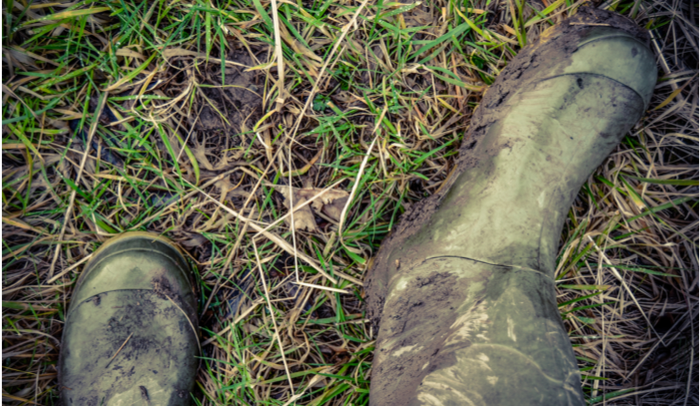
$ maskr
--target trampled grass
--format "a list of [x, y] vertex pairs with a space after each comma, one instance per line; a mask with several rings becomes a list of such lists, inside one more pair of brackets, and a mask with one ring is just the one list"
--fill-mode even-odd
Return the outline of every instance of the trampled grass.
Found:
[[[92, 252], [111, 235], [134, 229], [162, 233], [182, 245], [196, 268], [204, 359], [197, 379], [196, 404], [367, 405], [375, 331], [365, 318], [362, 282], [373, 254], [408, 205], [436, 191], [453, 167], [457, 151], [484, 90], [522, 46], [585, 3], [568, 0], [440, 0], [433, 2], [244, 0], [152, 2], [31, 2], [3, 1], [2, 211], [3, 225], [3, 403], [53, 405], [58, 401], [56, 370], [64, 317], [74, 284]], [[632, 17], [654, 35], [660, 78], [648, 113], [582, 188], [565, 225], [557, 270], [560, 308], [580, 363], [589, 404], [697, 404], [698, 350], [698, 14], [696, 2], [628, 0], [592, 4]], [[336, 199], [297, 215], [293, 232], [284, 187], [333, 192]], [[295, 193], [293, 204], [304, 203]]]

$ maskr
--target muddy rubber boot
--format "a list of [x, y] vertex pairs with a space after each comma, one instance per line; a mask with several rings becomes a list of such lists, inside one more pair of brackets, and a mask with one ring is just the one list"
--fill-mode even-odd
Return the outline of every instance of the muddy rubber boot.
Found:
[[437, 194], [415, 205], [402, 219], [375, 257], [369, 274], [367, 298], [370, 317], [380, 324], [371, 380], [370, 403], [374, 405], [487, 405], [585, 405], [577, 362], [557, 308], [553, 275], [563, 222], [584, 181], [646, 111], [656, 80], [655, 58], [648, 48], [648, 36], [628, 19], [599, 9], [581, 9], [576, 16], [542, 33], [538, 42], [522, 50], [502, 71], [476, 111], [462, 145], [458, 166]]
[[172, 242], [155, 234], [132, 232], [108, 240], [93, 255], [77, 282], [65, 323], [59, 362], [59, 378], [63, 405], [189, 405], [198, 364], [197, 356], [199, 352], [195, 295], [190, 281], [191, 271], [184, 257]]

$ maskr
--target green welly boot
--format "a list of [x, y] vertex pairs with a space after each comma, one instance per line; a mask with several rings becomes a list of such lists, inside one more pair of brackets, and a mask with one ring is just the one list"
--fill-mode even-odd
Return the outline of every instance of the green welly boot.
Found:
[[524, 49], [501, 73], [476, 111], [461, 150], [459, 165], [441, 192], [412, 208], [381, 248], [369, 273], [368, 300], [370, 316], [380, 324], [371, 383], [370, 401], [374, 405], [518, 405], [585, 405], [577, 363], [557, 308], [553, 277], [563, 221], [583, 182], [644, 113], [656, 81], [655, 58], [648, 48], [648, 35], [624, 17], [596, 9], [581, 9], [576, 16], [544, 32], [538, 42]]
[[100, 247], [86, 266], [77, 284], [65, 322], [59, 364], [60, 394], [64, 405], [186, 405], [191, 403], [191, 395], [198, 364], [197, 356], [199, 351], [195, 297], [190, 279], [191, 272], [184, 257], [171, 241], [153, 234], [134, 232], [113, 238]]

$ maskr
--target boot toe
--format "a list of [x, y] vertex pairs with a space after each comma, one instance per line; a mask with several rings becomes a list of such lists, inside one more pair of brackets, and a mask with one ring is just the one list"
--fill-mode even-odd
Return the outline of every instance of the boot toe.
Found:
[[58, 370], [61, 384], [61, 398], [64, 405], [116, 405], [133, 404], [188, 405], [198, 365], [199, 342], [197, 332], [196, 302], [189, 278], [190, 272], [186, 261], [176, 246], [166, 239], [156, 235], [138, 232], [125, 234], [108, 241], [94, 253], [78, 281], [65, 322]]
[[645, 44], [626, 32], [608, 27], [594, 27], [585, 35], [580, 40], [577, 50], [571, 55], [571, 64], [564, 69], [564, 74], [595, 74], [612, 79], [629, 87], [637, 92], [642, 98], [647, 106], [651, 98], [657, 77], [656, 64], [654, 55]]
[[[130, 232], [114, 238], [106, 242], [94, 253], [93, 257], [85, 268], [78, 282], [71, 303], [79, 303], [98, 294], [116, 290], [149, 290], [158, 289], [171, 292], [170, 296], [177, 295], [186, 296], [193, 291], [189, 278], [189, 268], [185, 259], [177, 247], [167, 239], [154, 234], [138, 232]], [[194, 308], [194, 301], [188, 303]]]
[[189, 405], [198, 363], [198, 343], [191, 323], [182, 311], [182, 303], [178, 305], [152, 291], [140, 290], [118, 290], [100, 294], [77, 305], [69, 315], [64, 328], [59, 373], [61, 384], [61, 398], [64, 405]]

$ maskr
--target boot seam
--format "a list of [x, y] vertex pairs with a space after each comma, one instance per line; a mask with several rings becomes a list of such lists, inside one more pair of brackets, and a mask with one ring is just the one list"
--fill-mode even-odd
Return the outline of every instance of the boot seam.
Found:
[[457, 258], [469, 260], [489, 265], [495, 266], [499, 266], [508, 267], [518, 270], [533, 272], [539, 275], [543, 276], [554, 283], [554, 279], [548, 275], [543, 271], [533, 268], [525, 267], [517, 265], [509, 264], [494, 263], [489, 261], [482, 260], [474, 258], [460, 256], [458, 255], [438, 255], [436, 256], [432, 256], [426, 257], [423, 261], [432, 259], [447, 258]]
[[580, 48], [586, 45], [602, 40], [613, 38], [621, 38], [619, 37], [627, 38], [633, 40], [637, 42], [644, 47], [648, 47], [644, 42], [624, 31], [618, 32], [611, 32], [607, 35], [598, 37], [590, 38], [579, 43], [577, 49], [574, 53]]
[[[191, 283], [186, 271], [179, 266], [178, 262], [169, 256], [164, 254], [160, 251], [148, 248], [129, 248], [114, 252], [104, 257], [98, 259], [97, 262], [88, 264], [91, 266], [86, 273], [83, 271], [80, 276], [73, 292], [79, 291], [90, 273], [100, 265], [103, 262], [108, 259], [125, 252], [150, 252], [159, 255], [174, 264], [174, 265], [182, 275], [190, 286], [188, 287], [192, 288]], [[148, 290], [146, 289], [115, 289], [118, 290]], [[100, 293], [110, 292], [109, 290]]]
[[602, 74], [590, 72], [572, 72], [570, 73], [566, 73], [553, 76], [543, 79], [538, 82], [539, 83], [560, 77], [566, 76], [585, 75], [595, 76], [604, 78], [614, 82], [629, 89], [637, 95], [644, 103], [645, 112], [648, 107], [648, 103], [645, 101], [645, 97], [643, 96], [635, 89], [626, 84]]

